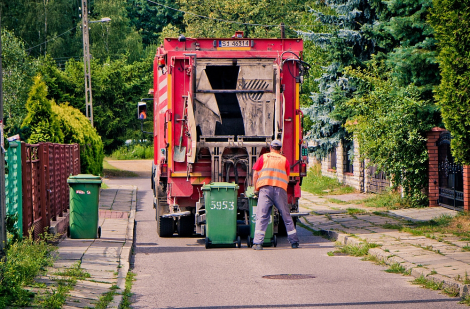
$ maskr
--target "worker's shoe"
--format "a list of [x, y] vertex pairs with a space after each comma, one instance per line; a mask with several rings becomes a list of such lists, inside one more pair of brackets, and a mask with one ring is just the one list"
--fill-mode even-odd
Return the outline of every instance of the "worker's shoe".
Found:
[[254, 250], [263, 250], [263, 248], [261, 244], [254, 244], [253, 247]]
[[296, 243], [292, 243], [291, 246], [292, 249], [296, 249], [299, 248], [299, 244], [297, 241]]

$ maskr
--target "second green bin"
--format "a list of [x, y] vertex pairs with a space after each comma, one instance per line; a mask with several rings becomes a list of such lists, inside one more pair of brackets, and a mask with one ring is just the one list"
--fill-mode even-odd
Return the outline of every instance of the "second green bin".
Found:
[[206, 213], [206, 248], [213, 246], [241, 246], [241, 242], [240, 237], [237, 237], [237, 198], [239, 186], [233, 183], [219, 182], [215, 182], [203, 186], [204, 197]]
[[[252, 248], [254, 236], [256, 221], [256, 211], [257, 207], [258, 199], [254, 192], [254, 187], [248, 187], [246, 191], [246, 196], [249, 201], [249, 212], [250, 216], [249, 220], [250, 226], [250, 234], [247, 238], [247, 246]], [[273, 224], [274, 215], [273, 217], [274, 208], [272, 210], [270, 218], [265, 234], [264, 240], [262, 246], [272, 246], [277, 247], [277, 237], [274, 233]]]

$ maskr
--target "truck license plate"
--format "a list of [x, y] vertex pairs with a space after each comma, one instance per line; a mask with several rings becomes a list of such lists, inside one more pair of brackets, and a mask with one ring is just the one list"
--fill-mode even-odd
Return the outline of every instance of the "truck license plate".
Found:
[[250, 47], [250, 41], [248, 40], [226, 40], [228, 41], [223, 40], [219, 40], [218, 43], [218, 47], [220, 48], [224, 48], [243, 47]]

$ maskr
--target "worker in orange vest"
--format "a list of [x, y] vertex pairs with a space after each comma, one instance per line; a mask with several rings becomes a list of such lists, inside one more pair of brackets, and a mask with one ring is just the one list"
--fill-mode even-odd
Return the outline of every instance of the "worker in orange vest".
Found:
[[253, 182], [255, 185], [255, 191], [259, 191], [259, 195], [257, 208], [255, 230], [253, 244], [253, 249], [258, 250], [263, 250], [262, 245], [271, 214], [273, 205], [277, 208], [284, 221], [289, 241], [292, 248], [299, 248], [299, 240], [297, 235], [295, 226], [287, 206], [287, 188], [289, 179], [290, 165], [286, 158], [281, 153], [282, 143], [278, 140], [273, 140], [270, 145], [270, 152], [262, 155], [257, 161], [253, 167]]

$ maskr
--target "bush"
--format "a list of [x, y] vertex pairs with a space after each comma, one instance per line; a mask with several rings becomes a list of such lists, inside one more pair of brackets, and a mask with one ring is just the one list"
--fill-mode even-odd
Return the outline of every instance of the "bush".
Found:
[[152, 145], [143, 145], [137, 144], [135, 145], [127, 146], [123, 146], [114, 151], [111, 155], [111, 158], [119, 160], [145, 159], [153, 159], [154, 155], [154, 150]]
[[53, 246], [48, 244], [45, 239], [35, 240], [30, 236], [22, 241], [10, 243], [6, 250], [6, 257], [0, 261], [0, 308], [4, 308], [8, 306], [25, 306], [29, 305], [32, 294], [23, 288], [26, 286], [33, 283], [35, 277], [48, 266], [53, 266], [53, 258], [50, 253], [56, 249]]
[[103, 145], [102, 141], [95, 128], [92, 127], [88, 119], [77, 109], [65, 103], [59, 106], [60, 105], [52, 104], [52, 109], [58, 116], [61, 129], [64, 135], [64, 139], [65, 143], [76, 143], [80, 144], [80, 150], [81, 172], [96, 175], [102, 174], [104, 154]]

